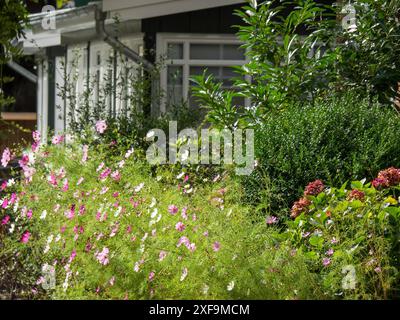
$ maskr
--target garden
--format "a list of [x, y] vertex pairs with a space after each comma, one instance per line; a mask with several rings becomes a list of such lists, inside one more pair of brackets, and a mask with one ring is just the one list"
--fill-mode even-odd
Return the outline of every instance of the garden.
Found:
[[[34, 130], [30, 146], [10, 146], [2, 150], [1, 167], [17, 162], [18, 166], [0, 187], [0, 295], [10, 299], [122, 299], [333, 300], [384, 300], [400, 298], [400, 117], [398, 90], [400, 78], [400, 3], [396, 0], [355, 0], [348, 11], [339, 5], [322, 5], [311, 0], [278, 2], [252, 0], [235, 13], [245, 22], [237, 31], [247, 55], [247, 63], [235, 69], [234, 87], [228, 90], [208, 72], [193, 78], [193, 94], [198, 100], [203, 112], [196, 114], [183, 103], [160, 116], [151, 116], [137, 108], [147, 104], [145, 96], [153, 76], [143, 72], [136, 81], [136, 94], [141, 94], [125, 115], [113, 117], [86, 101], [83, 105], [74, 105], [69, 131], [42, 136]], [[248, 175], [236, 175], [239, 163], [203, 164], [188, 161], [185, 147], [193, 138], [180, 138], [174, 143], [183, 151], [181, 161], [165, 164], [147, 161], [155, 128], [166, 131], [169, 121], [176, 121], [180, 130], [193, 126], [196, 132], [206, 129], [213, 132], [247, 130], [254, 132], [254, 170]], [[220, 136], [218, 152], [228, 153]], [[67, 85], [63, 91], [66, 99], [70, 95]], [[248, 107], [237, 101], [251, 101]]]

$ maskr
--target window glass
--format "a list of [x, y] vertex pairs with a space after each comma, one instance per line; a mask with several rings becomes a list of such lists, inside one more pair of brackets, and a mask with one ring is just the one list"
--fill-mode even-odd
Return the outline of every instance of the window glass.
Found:
[[245, 60], [245, 52], [243, 48], [240, 48], [240, 45], [234, 44], [227, 44], [222, 46], [222, 59], [227, 60]]
[[182, 66], [178, 66], [170, 65], [172, 66], [168, 66], [167, 73], [167, 100], [169, 105], [171, 105], [176, 104], [181, 102], [183, 97], [183, 68]]
[[221, 58], [220, 49], [220, 45], [218, 44], [191, 44], [190, 47], [190, 59], [197, 60], [220, 60]]
[[169, 43], [168, 46], [167, 53], [167, 57], [170, 59], [183, 59], [183, 44], [181, 43]]

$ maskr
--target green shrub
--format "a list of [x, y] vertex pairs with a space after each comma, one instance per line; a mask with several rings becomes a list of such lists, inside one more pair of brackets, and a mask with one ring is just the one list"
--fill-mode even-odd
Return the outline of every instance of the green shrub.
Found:
[[338, 184], [350, 179], [373, 178], [381, 168], [393, 166], [400, 166], [400, 120], [398, 115], [390, 109], [382, 107], [379, 103], [360, 98], [355, 95], [349, 93], [341, 97], [334, 97], [328, 100], [318, 100], [315, 105], [302, 107], [294, 106], [280, 112], [272, 113], [256, 133], [255, 143], [256, 157], [260, 163], [251, 176], [244, 179], [247, 200], [269, 206], [274, 210], [290, 205], [301, 195], [301, 186], [316, 179], [321, 179], [332, 185]]
[[[298, 249], [309, 257], [311, 261], [310, 268], [322, 276], [321, 282], [324, 293], [330, 296], [339, 296], [349, 299], [361, 299], [398, 298], [400, 281], [398, 266], [400, 261], [399, 240], [400, 215], [399, 196], [400, 169], [391, 168], [380, 172], [379, 178], [365, 185], [365, 181], [353, 181], [349, 187], [345, 184], [340, 188], [325, 188], [320, 181], [311, 182], [304, 193], [304, 197], [292, 207], [292, 217], [296, 219], [288, 223], [289, 229], [284, 233], [287, 237]], [[390, 177], [383, 183], [378, 180], [384, 177]]]

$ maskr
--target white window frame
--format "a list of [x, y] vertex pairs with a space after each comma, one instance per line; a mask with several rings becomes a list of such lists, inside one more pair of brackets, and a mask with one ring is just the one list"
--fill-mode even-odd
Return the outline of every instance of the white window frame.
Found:
[[[171, 33], [158, 33], [156, 40], [156, 47], [157, 61], [161, 61], [164, 57], [165, 68], [160, 71], [160, 86], [162, 91], [167, 93], [167, 67], [171, 65], [178, 66], [183, 66], [183, 72], [182, 76], [183, 80], [183, 100], [187, 102], [190, 86], [189, 80], [190, 76], [190, 67], [197, 66], [201, 67], [208, 66], [227, 67], [244, 65], [249, 61], [245, 60], [194, 60], [190, 59], [190, 44], [244, 44], [234, 34], [193, 34]], [[167, 54], [168, 44], [171, 43], [183, 43], [183, 59], [165, 59]], [[160, 113], [165, 113], [167, 104], [166, 97], [163, 97], [160, 106]], [[246, 100], [245, 105], [249, 104]]]

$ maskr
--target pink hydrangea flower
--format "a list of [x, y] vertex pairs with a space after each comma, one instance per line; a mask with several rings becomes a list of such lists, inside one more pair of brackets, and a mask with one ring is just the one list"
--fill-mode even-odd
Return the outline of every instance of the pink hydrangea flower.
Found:
[[95, 127], [97, 132], [101, 134], [103, 134], [107, 128], [107, 125], [105, 121], [104, 120], [100, 120], [96, 122]]

